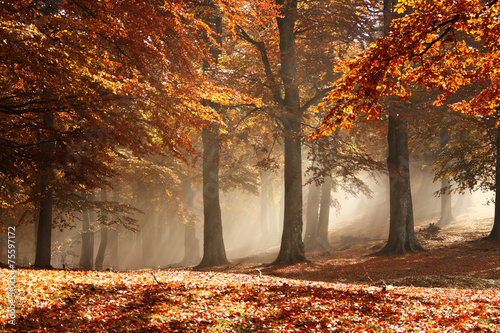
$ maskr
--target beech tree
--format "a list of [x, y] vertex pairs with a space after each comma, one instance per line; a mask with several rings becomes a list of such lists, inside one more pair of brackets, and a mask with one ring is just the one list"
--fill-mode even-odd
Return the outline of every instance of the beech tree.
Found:
[[[119, 258], [122, 265], [126, 260], [129, 265], [138, 259], [144, 267], [155, 267], [165, 264], [157, 259], [167, 254], [162, 252], [162, 248], [173, 246], [166, 241], [160, 242], [165, 236], [165, 230], [178, 230], [186, 219], [185, 212], [188, 208], [183, 197], [183, 173], [187, 173], [186, 168], [191, 168], [183, 161], [170, 155], [164, 156], [159, 155], [142, 158], [135, 158], [131, 156], [126, 160], [121, 161], [118, 166], [120, 175], [120, 184], [114, 184], [114, 190], [120, 189], [120, 201], [139, 209], [139, 213], [133, 216], [137, 222], [134, 228], [123, 228], [119, 225], [112, 224], [114, 228], [120, 227], [122, 231], [122, 236], [129, 237], [128, 242], [132, 242], [136, 249], [136, 257]], [[173, 238], [178, 237], [177, 233]], [[119, 201], [114, 198], [114, 202]]]
[[[311, 250], [328, 249], [328, 232], [330, 207], [334, 206], [337, 210], [341, 208], [337, 200], [331, 200], [331, 192], [340, 192], [355, 197], [361, 194], [370, 197], [371, 191], [360, 175], [375, 177], [375, 174], [386, 169], [383, 164], [376, 160], [368, 151], [368, 145], [359, 136], [367, 133], [367, 126], [352, 132], [336, 130], [327, 136], [322, 136], [314, 140], [310, 140], [305, 144], [309, 147], [308, 158], [313, 164], [307, 168], [306, 173], [309, 177], [310, 186], [317, 187], [316, 197], [311, 200], [316, 206], [309, 212], [309, 202], [307, 215], [308, 219], [306, 229], [306, 247]], [[311, 219], [312, 224], [308, 225]]]
[[[410, 171], [407, 123], [403, 116], [408, 114], [409, 105], [396, 99], [387, 98], [385, 102], [388, 106], [388, 151], [387, 164], [389, 175], [390, 221], [389, 238], [386, 245], [377, 254], [404, 254], [404, 253], [422, 249], [415, 236], [414, 231], [414, 226], [413, 203], [411, 194], [410, 177]], [[395, 12], [396, 0], [384, 0], [384, 35], [388, 35], [390, 30], [390, 24], [394, 18]]]
[[[79, 269], [86, 270], [90, 270], [93, 268], [94, 240], [94, 233], [91, 226], [92, 222], [90, 216], [90, 211], [86, 208], [81, 209], [82, 217], [82, 227], [81, 238], [82, 236], [81, 244], [82, 242], [80, 256]], [[86, 194], [81, 195], [86, 197]]]
[[442, 192], [447, 193], [457, 193], [462, 196], [465, 192], [480, 191], [495, 191], [496, 181], [496, 171], [497, 129], [495, 125], [498, 119], [496, 114], [489, 116], [476, 117], [467, 115], [460, 113], [454, 112], [453, 117], [449, 116], [449, 121], [445, 123], [449, 137], [449, 142], [443, 147], [440, 150], [434, 165], [436, 180], [450, 178], [447, 189], [442, 188]]
[[[11, 207], [35, 201], [41, 202], [39, 247], [36, 264], [43, 266], [50, 265], [50, 202], [76, 190], [89, 190], [107, 185], [114, 174], [113, 161], [120, 156], [122, 148], [138, 156], [167, 152], [182, 159], [181, 149], [193, 152], [188, 136], [182, 131], [180, 124], [190, 124], [198, 128], [217, 121], [213, 113], [203, 102], [212, 99], [231, 100], [230, 94], [203, 79], [196, 66], [210, 57], [201, 35], [206, 35], [210, 29], [189, 12], [192, 5], [187, 2], [172, 0], [160, 5], [152, 1], [130, 1], [126, 3], [83, 1], [39, 1], [31, 3], [15, 1], [4, 1], [0, 10], [1, 66], [0, 114], [2, 130], [0, 172], [5, 181], [0, 195], [3, 207]], [[53, 146], [52, 158], [48, 158], [48, 145]]]
[[[318, 102], [330, 89], [335, 77], [328, 69], [333, 67], [339, 57], [340, 49], [349, 49], [349, 44], [355, 44], [356, 37], [348, 39], [349, 32], [356, 31], [356, 36], [365, 33], [363, 15], [367, 13], [364, 2], [346, 3], [334, 1], [275, 1], [278, 11], [274, 24], [269, 24], [263, 29], [254, 29], [250, 26], [239, 26], [237, 30], [238, 35], [247, 45], [240, 45], [240, 52], [245, 52], [246, 58], [241, 63], [250, 71], [245, 77], [249, 94], [260, 95], [267, 105], [264, 109], [273, 119], [281, 131], [284, 154], [284, 205], [283, 230], [280, 252], [275, 262], [292, 264], [306, 260], [302, 238], [302, 154], [303, 126], [307, 118], [307, 110]], [[241, 67], [237, 73], [242, 73]]]
[[[203, 153], [203, 200], [204, 222], [203, 255], [199, 267], [207, 267], [216, 266], [228, 263], [224, 243], [222, 227], [222, 221], [220, 199], [220, 186], [219, 182], [220, 160], [220, 150], [219, 127], [216, 125], [202, 129]], [[212, 27], [215, 34], [215, 44], [211, 46], [211, 52], [213, 64], [216, 68], [219, 63], [219, 57], [221, 52], [222, 42], [222, 17], [219, 8], [215, 5], [215, 9], [207, 20]], [[221, 108], [219, 104], [211, 103], [209, 106], [220, 113]], [[209, 71], [209, 66], [207, 62], [204, 65], [206, 71]]]
[[[95, 260], [95, 270], [102, 270], [103, 268], [106, 251], [108, 243], [108, 225], [107, 216], [106, 212], [100, 212], [99, 216], [100, 232], [100, 241], [98, 249]], [[104, 188], [101, 191], [101, 201], [107, 201], [107, 192]]]
[[299, 262], [306, 261], [304, 245], [302, 239], [302, 229], [303, 225], [302, 216], [302, 176], [301, 143], [301, 119], [302, 111], [300, 107], [300, 98], [295, 51], [295, 26], [297, 18], [297, 1], [290, 1], [276, 0], [276, 4], [281, 6], [280, 11], [280, 16], [276, 19], [279, 32], [279, 39], [281, 70], [281, 79], [283, 84], [284, 94], [280, 105], [284, 110], [281, 116], [284, 129], [284, 177], [285, 184], [284, 203], [285, 201], [283, 232], [279, 254], [274, 263], [278, 264], [287, 263], [291, 264]]
[[181, 177], [183, 197], [185, 205], [184, 238], [184, 256], [181, 262], [185, 265], [194, 265], [201, 262], [200, 251], [200, 244], [195, 231], [197, 217], [194, 212], [194, 195], [193, 182], [187, 175], [183, 174]]
[[[441, 91], [434, 103], [439, 106], [449, 97], [457, 93], [461, 87], [471, 85], [481, 85], [473, 97], [451, 105], [455, 110], [481, 117], [495, 114], [499, 101], [496, 65], [499, 39], [497, 17], [499, 8], [497, 1], [443, 1], [437, 2], [423, 1], [401, 1], [393, 6], [394, 11], [402, 13], [409, 7], [408, 14], [393, 21], [391, 31], [383, 38], [378, 40], [357, 58], [345, 63], [343, 77], [336, 83], [335, 88], [321, 106], [329, 110], [322, 127], [318, 132], [327, 131], [337, 125], [343, 124], [348, 127], [350, 122], [362, 111], [367, 119], [378, 118], [382, 110], [380, 99], [385, 96], [394, 95], [404, 100], [411, 96], [411, 83]], [[490, 238], [498, 238], [499, 218], [497, 213]], [[461, 38], [460, 34], [468, 35], [472, 38]]]

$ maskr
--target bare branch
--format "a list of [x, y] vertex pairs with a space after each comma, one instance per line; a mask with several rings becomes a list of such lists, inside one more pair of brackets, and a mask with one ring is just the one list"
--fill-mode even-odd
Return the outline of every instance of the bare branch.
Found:
[[238, 27], [239, 29], [239, 36], [256, 47], [259, 50], [264, 67], [267, 81], [270, 88], [273, 94], [274, 101], [280, 105], [283, 105], [284, 101], [281, 95], [281, 93], [272, 70], [266, 48], [265, 43], [261, 41], [257, 41], [250, 36], [242, 27]]

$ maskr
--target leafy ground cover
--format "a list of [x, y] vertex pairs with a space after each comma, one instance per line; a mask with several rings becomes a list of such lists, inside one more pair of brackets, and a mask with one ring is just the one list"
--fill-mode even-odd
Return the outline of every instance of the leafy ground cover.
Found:
[[429, 250], [392, 257], [367, 256], [384, 242], [348, 237], [339, 242], [332, 241], [333, 250], [310, 253], [311, 262], [290, 266], [255, 267], [256, 263], [269, 262], [276, 254], [271, 252], [233, 262], [230, 266], [203, 271], [185, 269], [154, 271], [112, 272], [16, 269], [16, 322], [14, 327], [8, 323], [9, 288], [12, 271], [0, 268], [0, 331], [11, 332], [300, 332], [459, 332], [467, 331], [500, 332], [500, 241], [475, 242], [479, 238], [486, 235], [491, 225], [491, 219], [456, 223], [436, 233], [429, 234], [424, 227], [418, 234], [420, 242]]
[[[401, 256], [379, 257], [370, 255], [385, 245], [385, 240], [370, 240], [363, 237], [351, 237], [362, 233], [353, 226], [348, 226], [334, 231], [334, 234], [343, 236], [331, 240], [333, 249], [309, 253], [310, 262], [289, 266], [256, 267], [260, 263], [272, 261], [278, 249], [262, 255], [250, 257], [238, 262], [226, 271], [251, 274], [257, 274], [259, 269], [262, 274], [297, 279], [355, 284], [374, 285], [378, 286], [386, 284], [405, 286], [436, 287], [479, 289], [500, 289], [500, 241], [479, 241], [482, 237], [486, 237], [491, 229], [492, 218], [462, 218], [449, 226], [433, 233], [429, 233], [429, 221], [422, 223], [417, 228], [417, 238], [426, 250], [406, 254]], [[346, 233], [346, 229], [352, 233]]]
[[[419, 332], [474, 331], [491, 332], [500, 331], [500, 292], [496, 290], [476, 290], [405, 287], [384, 288], [379, 287], [286, 279], [277, 277], [216, 272], [175, 271], [105, 272], [86, 271], [28, 270], [17, 270], [17, 315], [15, 328], [6, 323], [7, 292], [3, 292], [0, 297], [1, 309], [1, 330], [7, 332], [123, 332], [127, 331], [172, 332], [188, 331], [193, 332], [332, 332], [345, 330], [370, 332], [385, 331], [401, 332], [408, 331]], [[0, 272], [0, 280], [5, 291], [9, 272], [3, 268]]]

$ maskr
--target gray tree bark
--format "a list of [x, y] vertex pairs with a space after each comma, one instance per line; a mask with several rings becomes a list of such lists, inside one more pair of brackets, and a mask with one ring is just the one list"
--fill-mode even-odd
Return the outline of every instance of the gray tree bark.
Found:
[[182, 182], [182, 187], [185, 205], [187, 210], [190, 215], [184, 225], [184, 256], [182, 262], [185, 265], [191, 265], [199, 263], [201, 259], [200, 254], [200, 246], [199, 241], [196, 235], [196, 222], [194, 214], [194, 193], [191, 181], [184, 179]]
[[[203, 194], [204, 230], [203, 257], [198, 267], [209, 267], [223, 265], [228, 263], [224, 245], [220, 201], [219, 178], [220, 148], [219, 129], [217, 125], [202, 129], [203, 153]], [[210, 23], [217, 35], [213, 36], [218, 44], [222, 46], [222, 17], [219, 11], [212, 18]], [[211, 48], [212, 58], [217, 66], [221, 52], [218, 46], [214, 45]], [[220, 105], [210, 103], [211, 107], [219, 112], [221, 110]], [[207, 63], [203, 66], [207, 69]]]
[[260, 214], [261, 238], [266, 238], [270, 231], [270, 222], [271, 220], [270, 215], [272, 208], [272, 199], [273, 201], [272, 192], [272, 187], [271, 172], [267, 171], [262, 171], [260, 174]]
[[281, 17], [277, 18], [280, 42], [279, 42], [281, 66], [281, 78], [284, 88], [284, 96], [283, 105], [285, 110], [281, 118], [284, 128], [284, 169], [285, 187], [283, 232], [281, 240], [280, 252], [273, 264], [293, 264], [306, 261], [304, 244], [302, 239], [303, 219], [302, 184], [301, 137], [301, 122], [300, 98], [298, 84], [294, 45], [295, 41], [295, 25], [297, 18], [297, 0], [286, 1], [282, 0], [276, 0], [276, 4], [281, 6]]
[[[117, 225], [113, 227], [115, 228], [110, 229], [109, 232], [109, 237], [110, 259], [110, 263], [114, 270], [119, 270], [120, 264], [119, 266], [118, 248], [119, 230], [119, 226]], [[120, 200], [120, 193], [117, 186], [116, 186], [113, 192], [113, 199], [111, 199], [115, 202], [119, 202]]]
[[[46, 268], [51, 268], [51, 249], [52, 227], [52, 217], [53, 195], [53, 191], [50, 184], [53, 176], [52, 163], [51, 159], [56, 145], [52, 142], [46, 142], [41, 144], [41, 151], [45, 159], [41, 169], [41, 173], [39, 176], [41, 199], [39, 203], [39, 209], [36, 250], [35, 266]], [[54, 127], [55, 120], [53, 113], [45, 113], [43, 119], [44, 126], [50, 129]]]
[[157, 213], [153, 211], [154, 212], [146, 212], [143, 219], [142, 227], [140, 231], [140, 239], [141, 245], [142, 259], [141, 266], [149, 268], [153, 268], [157, 263], [155, 263], [157, 243]]
[[308, 251], [317, 249], [317, 242], [319, 222], [320, 196], [321, 188], [314, 182], [308, 185], [308, 189], [309, 191], [307, 196], [306, 215], [306, 230], [304, 240], [305, 247]]
[[[454, 219], [452, 213], [451, 194], [447, 192], [445, 193], [442, 192], [440, 197], [441, 203], [441, 213], [439, 221], [437, 222], [437, 226], [442, 227], [449, 225]], [[449, 142], [449, 135], [448, 130], [445, 126], [440, 132], [440, 145], [442, 150]], [[441, 190], [449, 189], [450, 182], [448, 177], [444, 177], [441, 181]]]
[[329, 249], [330, 247], [328, 236], [329, 226], [330, 208], [332, 185], [332, 177], [327, 177], [321, 187], [321, 193], [320, 210], [318, 227], [317, 236], [317, 246], [322, 249]]
[[[103, 221], [101, 221], [100, 242], [98, 250], [95, 261], [95, 270], [102, 270], [104, 262], [106, 250], [108, 242], [108, 228], [106, 225], [106, 215], [103, 211], [101, 214]], [[103, 189], [101, 191], [101, 201], [107, 201], [107, 191]]]
[[[389, 154], [387, 159], [387, 163], [389, 172], [390, 216], [390, 226], [388, 242], [377, 254], [384, 255], [403, 254], [409, 251], [414, 251], [422, 248], [416, 239], [414, 229], [413, 209], [410, 182], [408, 139], [407, 125], [401, 118], [401, 114], [405, 112], [402, 107], [403, 103], [394, 99], [389, 108], [388, 133], [388, 140]], [[390, 30], [390, 25], [394, 16], [394, 7], [397, 3], [397, 0], [384, 0], [384, 35], [387, 35]]]
[[[80, 256], [79, 269], [84, 270], [91, 270], [93, 267], [93, 241], [92, 243], [93, 234], [90, 227], [90, 212], [86, 209], [82, 209], [82, 243]], [[87, 197], [86, 193], [82, 193], [82, 196]]]
[[208, 129], [203, 129], [202, 135], [204, 156], [203, 163], [203, 201], [204, 223], [203, 257], [198, 267], [209, 267], [222, 265], [228, 263], [223, 238], [222, 222], [219, 193], [219, 166], [220, 150], [218, 136], [218, 127], [213, 126], [212, 130]]
[[[497, 130], [496, 143], [496, 162], [495, 185], [495, 204], [494, 223], [492, 229], [490, 233], [486, 239], [491, 240], [500, 240], [500, 126]], [[500, 117], [500, 111], [497, 109], [497, 118]]]
[[389, 128], [388, 132], [389, 154], [387, 161], [389, 173], [390, 197], [390, 223], [389, 238], [387, 244], [377, 254], [384, 255], [403, 254], [408, 252], [422, 249], [415, 236], [414, 228], [413, 211], [410, 181], [408, 139], [406, 123], [402, 120], [396, 110], [391, 109], [389, 112]]

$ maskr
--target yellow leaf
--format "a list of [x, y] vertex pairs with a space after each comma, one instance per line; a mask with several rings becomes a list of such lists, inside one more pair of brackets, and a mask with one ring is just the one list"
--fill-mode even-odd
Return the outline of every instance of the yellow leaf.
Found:
[[394, 11], [399, 14], [403, 14], [404, 13], [406, 9], [404, 5], [401, 3], [399, 3], [395, 6]]

